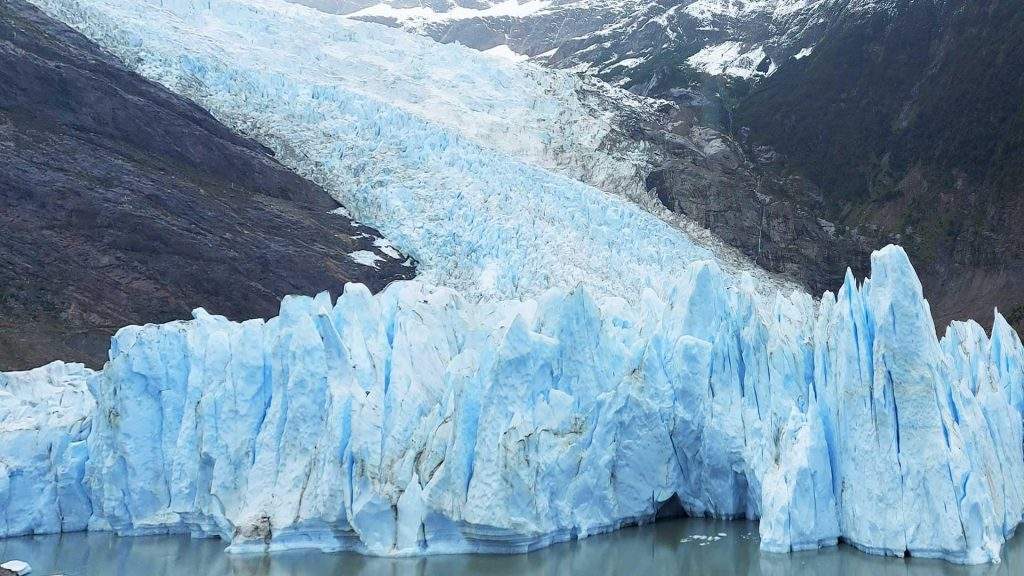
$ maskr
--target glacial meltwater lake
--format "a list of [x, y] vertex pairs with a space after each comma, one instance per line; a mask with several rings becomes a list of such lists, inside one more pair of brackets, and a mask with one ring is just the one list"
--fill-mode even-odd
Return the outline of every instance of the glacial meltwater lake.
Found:
[[888, 558], [868, 555], [846, 546], [792, 554], [760, 553], [756, 522], [677, 519], [554, 545], [528, 554], [432, 556], [417, 558], [377, 558], [348, 553], [327, 554], [313, 551], [295, 551], [264, 555], [226, 555], [223, 541], [192, 539], [184, 535], [123, 538], [104, 533], [81, 533], [0, 539], [0, 561], [17, 558], [31, 563], [34, 576], [61, 574], [69, 576], [216, 576], [436, 575], [453, 576], [484, 574], [489, 575], [676, 575], [680, 574], [806, 576], [973, 575], [1024, 575], [1024, 538], [1014, 537], [1004, 549], [1002, 563], [967, 567], [935, 560]]

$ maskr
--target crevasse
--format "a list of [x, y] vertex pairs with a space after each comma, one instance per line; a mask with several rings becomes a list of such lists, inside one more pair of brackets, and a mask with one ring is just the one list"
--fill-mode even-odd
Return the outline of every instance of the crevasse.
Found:
[[847, 541], [871, 553], [938, 557], [961, 563], [997, 562], [1002, 544], [1024, 517], [1024, 443], [1020, 401], [1024, 394], [1024, 346], [998, 313], [990, 337], [974, 322], [954, 323], [939, 341], [914, 271], [902, 249], [890, 246], [872, 256], [872, 277], [859, 286], [851, 275], [837, 295], [826, 293], [819, 304], [801, 292], [767, 299], [747, 284], [729, 287], [715, 263], [697, 262], [669, 286], [664, 300], [648, 289], [634, 306], [616, 298], [595, 298], [586, 288], [549, 290], [535, 300], [472, 304], [449, 289], [401, 281], [374, 297], [361, 285], [348, 285], [341, 296], [288, 297], [278, 318], [237, 323], [197, 310], [193, 321], [123, 328], [114, 338], [108, 365], [93, 375], [58, 364], [34, 374], [79, 395], [85, 379], [96, 403], [87, 417], [70, 418], [26, 398], [25, 373], [0, 379], [0, 422], [18, 421], [4, 414], [34, 412], [35, 425], [4, 433], [0, 454], [0, 535], [96, 528], [126, 534], [181, 532], [224, 537], [232, 552], [305, 547], [386, 555], [520, 551], [651, 520], [664, 508], [717, 517], [760, 518], [761, 546], [768, 551], [800, 550]]

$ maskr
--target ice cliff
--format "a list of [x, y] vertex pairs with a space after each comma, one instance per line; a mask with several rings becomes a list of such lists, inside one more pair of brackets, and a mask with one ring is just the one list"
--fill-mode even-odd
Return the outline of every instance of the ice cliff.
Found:
[[[998, 314], [990, 337], [974, 322], [953, 324], [940, 342], [913, 269], [901, 248], [888, 247], [872, 257], [872, 277], [859, 286], [853, 277], [818, 303], [802, 293], [764, 298], [746, 281], [730, 287], [715, 263], [695, 262], [659, 296], [648, 289], [636, 305], [580, 289], [548, 291], [535, 300], [472, 304], [451, 290], [413, 282], [396, 283], [375, 297], [360, 285], [349, 285], [335, 303], [327, 294], [285, 299], [278, 318], [237, 323], [197, 310], [193, 321], [123, 328], [115, 337], [107, 366], [95, 375], [61, 365], [1, 380], [0, 536], [88, 527], [132, 534], [174, 531], [221, 536], [237, 551], [307, 547], [391, 555], [522, 550], [653, 519], [660, 510], [681, 509], [693, 515], [760, 518], [762, 548], [773, 552], [813, 548], [845, 540], [871, 553], [940, 557], [964, 564], [998, 560], [1002, 544], [1024, 517], [1024, 346]], [[97, 406], [92, 411], [81, 385], [86, 379]]]
[[306, 547], [390, 554], [528, 550], [551, 542], [594, 534], [677, 510], [696, 515], [760, 518], [763, 548], [782, 551], [830, 545], [842, 538], [872, 553], [929, 555], [967, 563], [993, 561], [1024, 515], [1024, 347], [998, 314], [990, 337], [975, 323], [954, 324], [940, 342], [906, 253], [892, 246], [874, 254], [869, 282], [848, 277], [842, 289], [817, 301], [801, 291], [777, 295], [765, 273], [743, 274], [746, 265], [629, 202], [550, 170], [561, 154], [576, 158], [565, 169], [615, 175], [630, 159], [589, 149], [604, 139], [570, 81], [517, 70], [484, 55], [271, 0], [34, 0], [145, 74], [200, 103], [228, 124], [265, 142], [292, 168], [318, 182], [422, 265], [422, 281], [395, 284], [376, 296], [353, 284], [335, 302], [327, 295], [286, 298], [277, 318], [236, 323], [197, 310], [193, 321], [123, 328], [116, 336], [103, 372], [58, 364], [0, 380], [0, 536], [88, 528], [131, 534], [172, 531], [221, 536], [237, 551]]
[[86, 440], [89, 435], [96, 405], [85, 381], [94, 373], [80, 364], [67, 364], [58, 361], [29, 371], [0, 373], [0, 536], [84, 530], [92, 508], [83, 480], [88, 453]]

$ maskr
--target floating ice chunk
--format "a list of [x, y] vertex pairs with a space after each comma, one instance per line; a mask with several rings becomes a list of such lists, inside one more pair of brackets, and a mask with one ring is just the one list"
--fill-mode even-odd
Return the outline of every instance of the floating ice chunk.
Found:
[[31, 566], [26, 562], [18, 560], [11, 560], [0, 565], [0, 569], [6, 570], [18, 576], [23, 576], [31, 572]]

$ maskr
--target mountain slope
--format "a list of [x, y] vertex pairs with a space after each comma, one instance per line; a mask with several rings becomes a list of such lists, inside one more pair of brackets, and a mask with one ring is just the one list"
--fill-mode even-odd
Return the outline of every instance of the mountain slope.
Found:
[[1020, 232], [1024, 216], [1024, 48], [1019, 40], [1024, 32], [1024, 14], [1018, 2], [999, 0], [970, 1], [894, 0], [866, 6], [854, 1], [839, 15], [812, 54], [785, 66], [761, 83], [738, 107], [737, 122], [750, 128], [751, 141], [769, 145], [783, 156], [788, 170], [805, 175], [823, 191], [830, 212], [822, 216], [849, 228], [870, 227], [904, 244], [918, 263], [925, 287], [940, 322], [955, 318], [988, 317], [996, 304], [1020, 324], [1024, 319], [1024, 236]]
[[[410, 277], [414, 271], [373, 244], [376, 232], [330, 211], [340, 207], [325, 191], [285, 169], [262, 147], [231, 132], [196, 105], [135, 74], [80, 35], [20, 0], [0, 3], [0, 229], [0, 368], [28, 368], [59, 358], [99, 365], [105, 360], [110, 335], [122, 325], [180, 319], [200, 305], [238, 319], [273, 315], [285, 294], [338, 288], [348, 281], [364, 282], [376, 291], [392, 279]], [[364, 250], [381, 257], [375, 268], [360, 264], [347, 254]]]

